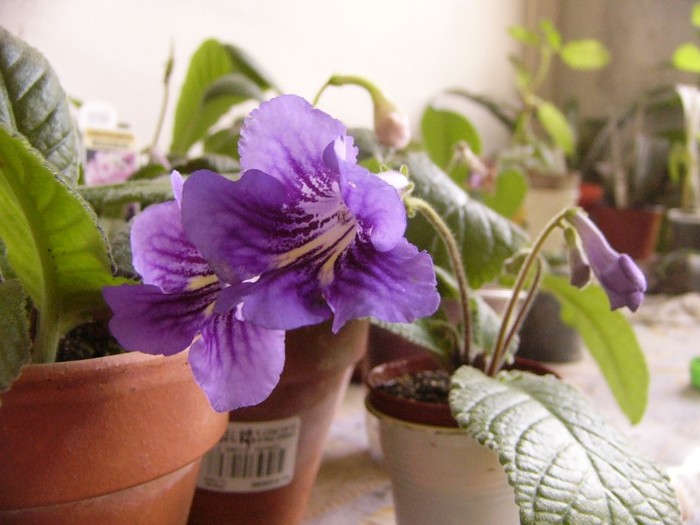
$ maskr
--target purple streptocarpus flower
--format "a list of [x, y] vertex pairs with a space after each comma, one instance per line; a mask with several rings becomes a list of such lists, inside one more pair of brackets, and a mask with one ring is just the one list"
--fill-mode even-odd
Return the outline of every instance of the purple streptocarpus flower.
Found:
[[646, 280], [642, 272], [628, 255], [619, 253], [612, 248], [603, 235], [583, 211], [578, 210], [574, 213], [568, 214], [567, 218], [574, 227], [579, 235], [590, 266], [601, 285], [607, 293], [613, 310], [625, 306], [635, 312], [642, 302], [647, 286]]
[[183, 180], [177, 172], [173, 172], [171, 179], [176, 200], [148, 207], [135, 218], [131, 236], [134, 269], [142, 276], [144, 284], [104, 288], [104, 296], [113, 312], [109, 330], [127, 350], [137, 350], [151, 354], [171, 355], [190, 347], [189, 360], [195, 380], [205, 392], [213, 408], [220, 412], [257, 404], [266, 398], [277, 383], [284, 364], [284, 331], [264, 329], [241, 321], [235, 309], [221, 314], [213, 312], [213, 305], [221, 292], [222, 284], [207, 263], [185, 235], [181, 222], [180, 209]]
[[243, 127], [239, 148], [243, 175], [235, 182], [212, 172], [197, 171], [185, 183], [182, 206], [183, 225], [188, 236], [221, 279], [230, 285], [224, 288], [216, 304], [216, 311], [224, 312], [242, 303], [241, 312], [245, 320], [270, 329], [291, 329], [333, 318], [333, 330], [337, 331], [351, 318], [372, 317], [391, 322], [408, 322], [434, 312], [440, 302], [431, 257], [405, 240], [406, 212], [397, 190], [356, 163], [357, 151], [343, 124], [296, 96], [284, 95], [264, 103], [250, 114]]

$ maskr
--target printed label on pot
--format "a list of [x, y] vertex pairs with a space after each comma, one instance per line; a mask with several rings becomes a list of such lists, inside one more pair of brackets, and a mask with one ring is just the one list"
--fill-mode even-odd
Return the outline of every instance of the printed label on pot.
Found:
[[222, 492], [256, 492], [282, 487], [290, 483], [294, 473], [301, 418], [293, 417], [279, 420], [262, 422], [229, 422], [228, 429], [217, 445], [204, 456], [197, 486], [204, 489]]

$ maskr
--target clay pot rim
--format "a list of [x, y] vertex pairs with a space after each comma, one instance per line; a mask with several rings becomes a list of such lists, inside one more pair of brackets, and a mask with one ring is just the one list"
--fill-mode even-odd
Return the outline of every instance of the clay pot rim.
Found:
[[69, 374], [73, 377], [94, 376], [98, 374], [110, 373], [111, 370], [118, 368], [126, 368], [160, 366], [163, 360], [168, 359], [174, 361], [179, 360], [186, 361], [189, 350], [167, 356], [148, 354], [136, 351], [129, 351], [119, 354], [78, 360], [47, 363], [30, 363], [23, 366], [20, 375], [14, 385], [28, 382], [45, 380], [53, 376], [61, 377]]
[[[384, 363], [375, 367], [367, 374], [366, 381], [368, 388], [365, 403], [369, 410], [375, 415], [379, 413], [390, 418], [419, 427], [424, 426], [440, 427], [442, 429], [457, 429], [458, 425], [451, 412], [449, 404], [423, 402], [394, 396], [378, 389], [380, 385], [399, 374], [408, 373], [424, 370], [434, 370], [442, 368], [440, 364], [433, 355], [421, 355]], [[502, 370], [520, 370], [540, 375], [551, 375], [561, 377], [548, 367], [537, 361], [516, 356], [515, 364], [505, 366]]]

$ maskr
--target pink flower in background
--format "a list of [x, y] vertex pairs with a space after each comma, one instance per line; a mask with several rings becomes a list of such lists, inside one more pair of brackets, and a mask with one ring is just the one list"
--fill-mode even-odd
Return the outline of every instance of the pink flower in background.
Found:
[[87, 159], [84, 170], [85, 183], [90, 186], [113, 184], [126, 181], [137, 168], [137, 156], [134, 151], [88, 150]]

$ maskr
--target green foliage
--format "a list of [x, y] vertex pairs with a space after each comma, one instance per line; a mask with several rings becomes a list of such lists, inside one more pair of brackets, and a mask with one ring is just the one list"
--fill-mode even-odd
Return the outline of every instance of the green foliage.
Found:
[[633, 449], [620, 433], [605, 422], [575, 389], [551, 376], [538, 376], [522, 372], [502, 372], [494, 379], [474, 368], [464, 366], [453, 375], [450, 405], [457, 422], [480, 442], [496, 451], [514, 489], [522, 523], [526, 525], [569, 523], [637, 523], [680, 524], [680, 514], [675, 494], [665, 474], [651, 462], [634, 454]]
[[606, 66], [610, 60], [610, 55], [606, 48], [598, 41], [594, 39], [583, 39], [567, 42], [559, 51], [561, 59], [572, 69], [581, 70], [592, 70], [599, 69]]
[[[411, 153], [405, 159], [409, 172], [411, 181], [415, 184], [415, 195], [427, 201], [448, 224], [462, 250], [461, 254], [468, 277], [470, 285], [477, 288], [482, 284], [495, 278], [500, 272], [504, 261], [526, 243], [526, 236], [518, 227], [482, 203], [472, 198], [422, 153]], [[446, 252], [440, 240], [435, 234], [433, 228], [421, 217], [417, 216], [409, 221], [407, 237], [420, 248], [428, 250], [433, 257], [435, 264], [444, 268], [450, 267]]]
[[56, 76], [48, 62], [40, 53], [0, 26], [0, 123], [26, 137], [30, 144], [40, 151], [55, 168], [64, 182], [70, 185], [76, 185], [78, 178], [78, 168], [79, 160], [77, 135], [71, 122], [67, 98]]
[[700, 49], [695, 43], [686, 43], [679, 46], [674, 52], [672, 59], [674, 65], [678, 70], [694, 73], [700, 73]]
[[245, 53], [235, 46], [223, 44], [216, 40], [210, 39], [203, 42], [191, 58], [188, 71], [184, 81], [176, 108], [170, 153], [185, 156], [194, 144], [206, 137], [211, 127], [235, 106], [250, 100], [262, 101], [265, 91], [275, 87]]
[[647, 394], [650, 380], [645, 358], [633, 330], [623, 315], [619, 311], [610, 311], [608, 298], [601, 287], [591, 284], [581, 290], [570, 285], [565, 277], [547, 274], [544, 279], [542, 288], [554, 294], [561, 304], [561, 317], [564, 322], [578, 331], [591, 354], [597, 363], [619, 406], [632, 423], [637, 423], [642, 419], [647, 403]]
[[480, 194], [481, 200], [492, 209], [501, 215], [508, 218], [514, 216], [518, 211], [522, 205], [528, 189], [528, 184], [526, 178], [521, 171], [513, 169], [505, 169], [499, 172], [495, 180], [495, 187], [492, 193], [484, 192]]
[[18, 281], [14, 280], [0, 281], [0, 393], [8, 389], [15, 378], [19, 375], [21, 366], [29, 362], [31, 358], [31, 350], [32, 346], [29, 323], [27, 316], [27, 298]]
[[573, 130], [567, 121], [564, 115], [554, 104], [547, 102], [543, 102], [538, 105], [536, 110], [537, 118], [554, 144], [555, 144], [569, 156], [574, 153], [575, 143], [575, 139]]
[[8, 263], [37, 310], [39, 318], [36, 348], [33, 359], [37, 361], [50, 361], [54, 359], [58, 337], [79, 324], [93, 318], [95, 313], [105, 308], [101, 287], [116, 283], [113, 277], [108, 247], [97, 224], [97, 218], [87, 204], [69, 187], [59, 177], [41, 155], [24, 138], [0, 126], [0, 236], [7, 250]]
[[431, 159], [459, 185], [463, 187], [469, 174], [468, 168], [464, 163], [454, 162], [455, 157], [458, 153], [457, 148], [462, 144], [466, 144], [476, 156], [481, 154], [481, 140], [474, 126], [463, 116], [455, 112], [428, 107], [423, 114], [421, 122], [421, 128], [424, 146]]

